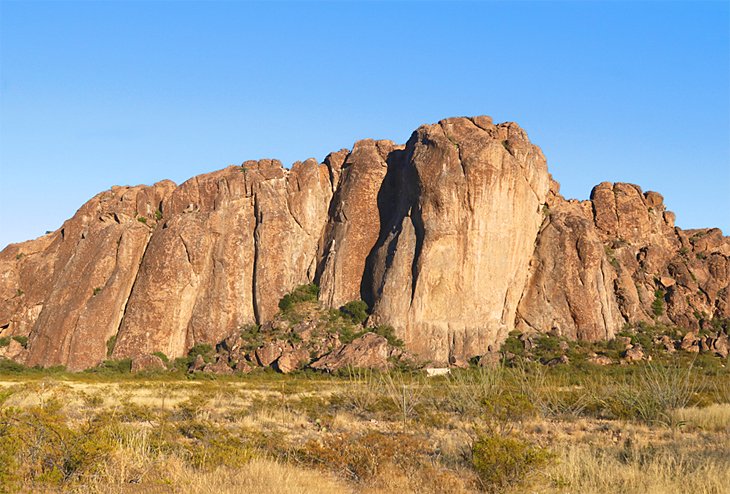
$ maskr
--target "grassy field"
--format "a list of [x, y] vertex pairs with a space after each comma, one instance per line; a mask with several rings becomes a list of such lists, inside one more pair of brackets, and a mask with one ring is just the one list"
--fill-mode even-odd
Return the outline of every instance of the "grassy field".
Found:
[[377, 373], [355, 369], [338, 376], [308, 373], [285, 376], [269, 372], [223, 377], [166, 373], [144, 375], [39, 371], [6, 372], [0, 376], [0, 487], [3, 492], [117, 492], [121, 493], [254, 492], [459, 493], [463, 492], [634, 493], [730, 493], [730, 375], [722, 363], [710, 368], [691, 367], [687, 361], [652, 363], [606, 367], [546, 366], [517, 360], [508, 366], [459, 370], [446, 377], [427, 378], [416, 372]]

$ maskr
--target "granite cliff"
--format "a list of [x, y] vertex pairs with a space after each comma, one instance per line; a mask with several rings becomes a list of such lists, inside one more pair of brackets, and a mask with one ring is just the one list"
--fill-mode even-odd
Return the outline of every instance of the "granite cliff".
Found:
[[311, 158], [286, 169], [276, 160], [253, 161], [193, 178], [178, 186], [168, 180], [149, 186], [115, 187], [92, 198], [59, 229], [40, 238], [6, 247], [0, 254], [0, 342], [0, 355], [28, 365], [63, 365], [74, 371], [92, 367], [109, 358], [140, 358], [158, 351], [175, 358], [199, 343], [220, 343], [245, 325], [270, 323], [282, 296], [301, 284], [318, 283], [321, 302], [334, 308], [361, 298], [370, 306], [369, 324], [391, 324], [410, 352], [439, 364], [454, 363], [495, 350], [512, 330], [556, 333], [569, 338], [588, 340], [611, 339], [627, 323], [660, 322], [694, 330], [713, 318], [730, 318], [730, 239], [717, 229], [681, 230], [658, 192], [643, 192], [637, 185], [602, 183], [594, 188], [588, 201], [565, 200], [548, 172], [545, 157], [516, 123], [495, 124], [487, 117], [449, 119], [417, 129], [405, 145], [367, 139], [327, 156], [321, 164]]

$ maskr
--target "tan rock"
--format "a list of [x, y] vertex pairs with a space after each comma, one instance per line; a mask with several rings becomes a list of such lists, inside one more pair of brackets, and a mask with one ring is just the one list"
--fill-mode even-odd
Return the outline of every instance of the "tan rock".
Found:
[[167, 206], [172, 218], [156, 231], [147, 251], [119, 333], [114, 357], [128, 356], [147, 349], [160, 349], [170, 356], [180, 356], [196, 343], [219, 341], [246, 323], [269, 321], [276, 312], [280, 298], [297, 285], [308, 283], [314, 279], [319, 238], [325, 224], [331, 188], [328, 169], [312, 160], [295, 164], [289, 172], [277, 161], [263, 160], [197, 177], [181, 185], [171, 196]]
[[282, 355], [284, 348], [283, 343], [276, 341], [278, 342], [270, 342], [259, 348], [255, 352], [256, 358], [259, 364], [264, 367], [270, 366], [272, 364]]
[[645, 356], [643, 349], [640, 345], [634, 345], [629, 348], [623, 352], [623, 358], [628, 362], [635, 362], [643, 360]]
[[[162, 182], [151, 187], [117, 187], [98, 195], [88, 202], [52, 236], [53, 241], [49, 248], [54, 251], [55, 264], [41, 310], [30, 334], [28, 365], [65, 365], [71, 370], [79, 370], [95, 366], [107, 357], [107, 341], [115, 335], [125, 312], [129, 295], [135, 282], [139, 266], [155, 223], [155, 212], [174, 186], [173, 182]], [[137, 218], [145, 218], [146, 223], [140, 222]]]
[[159, 357], [155, 355], [142, 355], [133, 358], [131, 365], [131, 372], [135, 373], [143, 371], [153, 371], [166, 370], [167, 368], [164, 361]]
[[196, 372], [203, 371], [207, 364], [202, 356], [203, 355], [198, 354], [190, 366], [188, 370], [190, 372]]
[[499, 366], [501, 362], [501, 354], [497, 352], [487, 352], [479, 358], [478, 365], [481, 367], [493, 368]]
[[228, 375], [233, 374], [233, 370], [227, 363], [224, 359], [219, 359], [214, 363], [209, 363], [204, 366], [202, 370], [205, 373], [209, 373], [221, 375]]
[[392, 325], [412, 352], [437, 364], [446, 364], [450, 356], [466, 359], [484, 353], [489, 345], [500, 343], [514, 327], [515, 314], [528, 272], [528, 265], [543, 216], [541, 210], [550, 187], [544, 156], [515, 123], [493, 125], [489, 119], [455, 118], [418, 128], [405, 147], [406, 162], [390, 171], [398, 187], [398, 200], [382, 230], [373, 256], [373, 292], [375, 301], [372, 320]]
[[548, 366], [563, 365], [570, 363], [570, 362], [569, 358], [565, 355], [561, 355], [560, 357], [557, 357], [549, 360], [544, 364]]
[[367, 368], [383, 370], [390, 368], [392, 364], [389, 359], [393, 354], [393, 350], [389, 345], [385, 338], [374, 333], [368, 333], [356, 339], [351, 343], [343, 346], [311, 364], [312, 369], [322, 370], [330, 372], [349, 367], [358, 368]]
[[699, 339], [694, 332], [687, 332], [683, 338], [680, 344], [680, 349], [684, 351], [694, 353], [698, 353], [700, 349], [699, 346]]
[[[594, 188], [590, 201], [565, 200], [558, 185], [548, 174], [542, 153], [515, 123], [495, 124], [487, 117], [449, 119], [419, 128], [404, 147], [388, 141], [361, 140], [352, 149], [329, 154], [322, 164], [310, 159], [285, 170], [277, 160], [262, 160], [194, 177], [178, 187], [168, 180], [151, 186], [115, 187], [94, 197], [56, 231], [32, 241], [10, 245], [0, 253], [0, 335], [28, 336], [28, 348], [12, 352], [14, 360], [32, 365], [65, 365], [74, 371], [100, 364], [113, 346], [112, 358], [139, 358], [160, 350], [175, 359], [197, 343], [218, 344], [247, 324], [272, 321], [280, 298], [300, 283], [320, 282], [322, 300], [334, 307], [362, 297], [373, 310], [368, 324], [389, 324], [419, 358], [441, 366], [497, 351], [511, 329], [588, 340], [611, 338], [625, 323], [665, 323], [696, 331], [716, 317], [730, 318], [730, 239], [717, 229], [680, 230], [657, 192], [642, 192], [638, 185], [603, 183]], [[249, 366], [257, 364], [233, 339], [221, 347], [226, 359]], [[335, 337], [310, 344], [313, 355], [321, 356], [340, 346]], [[304, 339], [312, 338], [314, 327], [295, 331]], [[701, 342], [684, 342], [687, 351], [699, 351]], [[717, 353], [715, 338], [705, 341], [706, 350]]]
[[727, 358], [730, 353], [730, 342], [727, 334], [721, 332], [717, 337], [713, 339], [711, 346], [711, 350], [718, 356], [722, 358]]
[[615, 259], [608, 255], [591, 219], [587, 217], [579, 204], [562, 201], [554, 204], [541, 229], [530, 268], [531, 274], [517, 312], [518, 329], [545, 332], [557, 329], [561, 335], [569, 338], [593, 341], [611, 339], [620, 329], [623, 321], [614, 292], [614, 283], [616, 279]]
[[275, 361], [275, 366], [278, 371], [282, 373], [287, 374], [304, 367], [309, 361], [309, 351], [303, 348], [296, 349], [290, 348], [284, 350], [280, 357]]
[[366, 270], [366, 262], [379, 237], [381, 229], [381, 218], [385, 212], [380, 209], [394, 201], [394, 197], [381, 197], [389, 188], [382, 185], [390, 164], [403, 152], [390, 141], [376, 141], [368, 139], [356, 143], [342, 166], [340, 182], [331, 207], [332, 215], [324, 236], [324, 251], [320, 278], [320, 297], [328, 306], [339, 307], [350, 301], [362, 299], [361, 288]]
[[593, 364], [602, 366], [609, 365], [613, 364], [613, 360], [609, 357], [604, 355], [593, 355], [588, 358], [588, 361]]

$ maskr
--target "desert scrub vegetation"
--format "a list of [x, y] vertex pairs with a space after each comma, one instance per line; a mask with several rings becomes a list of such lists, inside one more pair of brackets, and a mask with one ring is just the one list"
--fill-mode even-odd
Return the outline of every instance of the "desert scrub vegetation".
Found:
[[[718, 358], [701, 366], [681, 355], [659, 356], [650, 362], [602, 367], [585, 362], [549, 366], [518, 356], [497, 366], [454, 369], [449, 375], [429, 378], [415, 370], [377, 371], [353, 368], [334, 375], [304, 371], [286, 375], [264, 370], [244, 375], [192, 375], [181, 369], [137, 374], [129, 373], [125, 362], [110, 363], [94, 372], [69, 373], [61, 369], [28, 369], [0, 360], [0, 492], [288, 492], [344, 492], [400, 493], [533, 492], [657, 493], [662, 492], [727, 492], [730, 477], [730, 372]], [[548, 357], [560, 344], [540, 340], [537, 344]], [[209, 356], [213, 347], [199, 346], [186, 359]], [[346, 317], [336, 314], [337, 324], [347, 322]]]

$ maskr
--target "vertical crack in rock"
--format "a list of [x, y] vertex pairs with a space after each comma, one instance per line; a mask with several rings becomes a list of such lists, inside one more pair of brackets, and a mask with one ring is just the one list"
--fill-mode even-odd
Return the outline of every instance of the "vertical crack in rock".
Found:
[[251, 287], [252, 298], [254, 317], [258, 324], [265, 322], [261, 320], [257, 294], [257, 274], [260, 252], [259, 253], [260, 245], [259, 247], [260, 237], [261, 215], [258, 197], [254, 192], [254, 211], [255, 225], [253, 237], [253, 245], [254, 249], [253, 258], [252, 286]]

